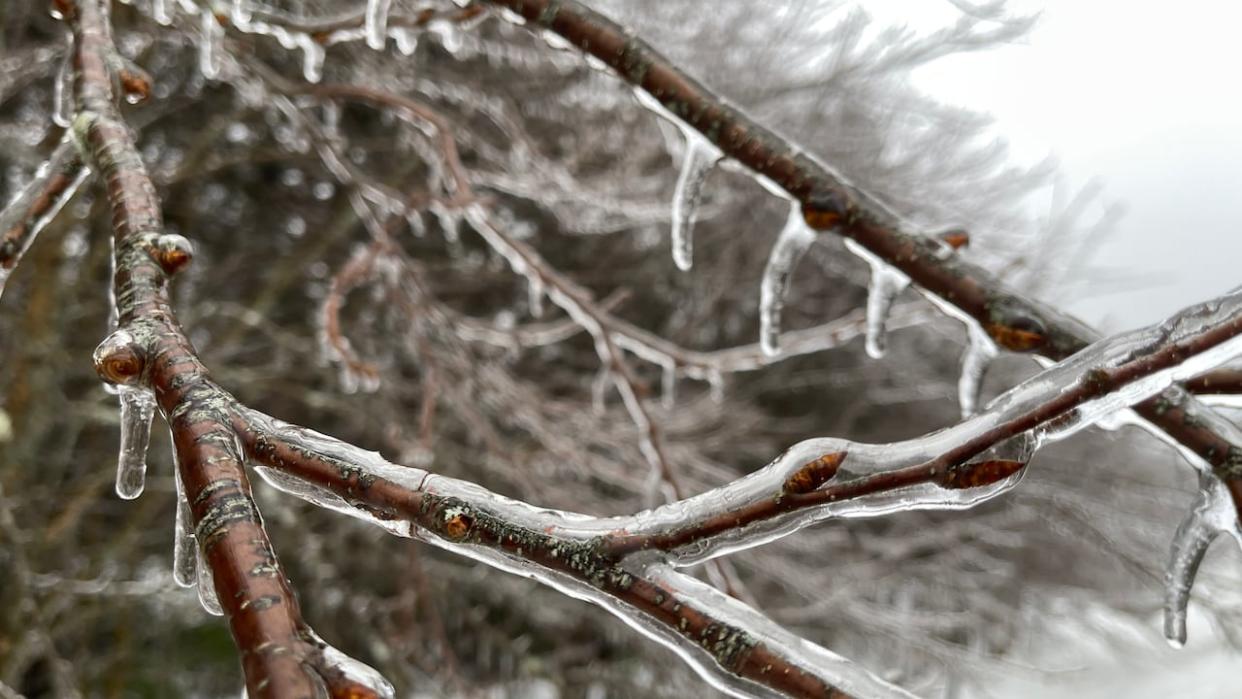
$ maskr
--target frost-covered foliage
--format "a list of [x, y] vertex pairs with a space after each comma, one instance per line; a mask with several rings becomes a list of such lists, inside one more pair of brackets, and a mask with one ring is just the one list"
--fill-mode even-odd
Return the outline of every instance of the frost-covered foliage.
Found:
[[[998, 349], [972, 320], [964, 328], [908, 289], [909, 279], [860, 248], [808, 230], [797, 207], [721, 158], [715, 147], [552, 35], [536, 35], [495, 13], [459, 18], [450, 0], [269, 3], [139, 0], [112, 10], [121, 53], [154, 76], [153, 100], [127, 113], [161, 197], [168, 233], [195, 241], [196, 260], [175, 287], [179, 318], [215, 379], [250, 407], [384, 453], [388, 459], [544, 507], [599, 516], [626, 515], [735, 481], [803, 439], [830, 435], [883, 445], [953, 425], [1031, 370], [1029, 360], [1007, 360], [985, 375]], [[0, 276], [0, 534], [0, 682], [31, 696], [67, 696], [107, 686], [124, 695], [224, 695], [239, 687], [236, 658], [225, 627], [198, 606], [218, 609], [161, 428], [148, 455], [151, 399], [141, 388], [119, 387], [121, 409], [95, 378], [88, 357], [110, 328], [108, 202], [83, 192], [49, 223], [12, 278]], [[984, 687], [997, 667], [1010, 673], [1047, 610], [1113, 608], [1142, 621], [1161, 604], [1160, 565], [1192, 487], [1193, 470], [1161, 468], [1170, 457], [1139, 438], [1112, 445], [1096, 434], [1088, 447], [1048, 449], [1012, 495], [967, 512], [919, 512], [832, 522], [686, 571], [758, 608], [788, 629], [921, 694]], [[1021, 37], [1028, 20], [973, 12], [932, 36], [877, 26], [847, 2], [776, 3], [615, 0], [591, 4], [623, 22], [770, 127], [790, 137], [928, 232], [968, 224], [973, 239], [965, 254], [1029, 289], [1051, 281], [1045, 256], [1074, 254], [1061, 218], [1056, 247], [1035, 245], [1049, 229], [1026, 214], [1050, 171], [1011, 165], [981, 116], [935, 102], [910, 87], [907, 71], [938, 57]], [[401, 694], [700, 696], [707, 690], [687, 666], [601, 611], [528, 580], [382, 532], [259, 487], [258, 501], [308, 617], [321, 635], [389, 677]], [[15, 197], [69, 125], [63, 28], [34, 0], [0, 6], [0, 158], [3, 200]], [[1171, 598], [1221, 524], [1218, 489], [1206, 488], [1177, 535], [1186, 545], [1171, 567]], [[681, 595], [714, 595], [672, 569], [659, 573]], [[468, 189], [486, 200], [494, 230], [459, 201]], [[404, 104], [373, 99], [376, 90], [408, 98]], [[1238, 614], [1214, 596], [1216, 614]]]

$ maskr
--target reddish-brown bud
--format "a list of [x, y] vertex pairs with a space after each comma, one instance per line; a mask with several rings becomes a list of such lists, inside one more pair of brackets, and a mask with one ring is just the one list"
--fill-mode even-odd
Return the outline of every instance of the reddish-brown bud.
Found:
[[802, 208], [803, 218], [808, 226], [816, 230], [829, 230], [839, 225], [843, 220], [848, 210], [848, 202], [844, 196], [835, 192], [819, 192], [811, 195], [804, 202]]
[[793, 494], [809, 493], [821, 487], [835, 476], [841, 464], [847, 456], [847, 452], [836, 452], [821, 456], [813, 461], [807, 463], [788, 477], [784, 483], [783, 488], [786, 493]]
[[103, 381], [113, 384], [134, 384], [141, 375], [145, 364], [144, 356], [132, 335], [127, 330], [117, 330], [107, 337], [96, 349], [93, 355], [93, 360], [96, 371]]
[[944, 489], [964, 489], [982, 487], [996, 483], [1020, 471], [1026, 464], [1021, 461], [1000, 459], [980, 462], [962, 464], [950, 467], [940, 476], [939, 483]]
[[127, 102], [131, 104], [136, 104], [144, 101], [150, 96], [152, 87], [150, 77], [142, 70], [132, 66], [126, 66], [118, 70], [118, 79]]
[[968, 246], [970, 241], [970, 237], [967, 231], [959, 229], [953, 229], [939, 234], [938, 238], [944, 243], [955, 250]]
[[150, 255], [169, 276], [173, 275], [190, 264], [193, 256], [193, 247], [189, 240], [182, 236], [174, 234], [163, 234], [158, 237], [153, 246], [148, 249]]
[[451, 510], [446, 513], [444, 524], [444, 533], [450, 539], [455, 540], [459, 540], [465, 537], [470, 531], [472, 524], [472, 519], [460, 511]]

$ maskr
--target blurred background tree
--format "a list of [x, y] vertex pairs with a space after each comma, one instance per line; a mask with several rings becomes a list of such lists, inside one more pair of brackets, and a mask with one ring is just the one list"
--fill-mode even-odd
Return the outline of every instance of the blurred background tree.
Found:
[[[643, 107], [620, 81], [564, 48], [489, 14], [460, 13], [450, 1], [393, 2], [393, 15], [436, 11], [438, 19], [394, 30], [384, 53], [368, 49], [360, 32], [340, 42], [294, 33], [285, 42], [237, 31], [221, 3], [220, 55], [203, 57], [199, 21], [179, 4], [141, 1], [112, 11], [119, 48], [154, 77], [155, 99], [130, 113], [171, 230], [195, 241], [198, 259], [174, 290], [181, 319], [214, 377], [248, 405], [418, 465], [539, 505], [612, 515], [659, 503], [634, 424], [616, 396], [600, 389], [600, 363], [590, 340], [489, 248], [439, 195], [434, 134], [411, 127], [398, 113], [312, 89], [307, 79], [383, 89], [432, 106], [446, 118], [472, 183], [517, 236], [627, 322], [691, 350], [709, 352], [756, 343], [759, 276], [785, 211], [747, 175], [720, 168], [709, 173], [696, 230], [693, 271], [679, 272], [668, 254], [670, 199], [685, 146], [675, 129]], [[729, 558], [733, 590], [789, 628], [922, 694], [977, 695], [999, 680], [1071, 667], [1037, 659], [1045, 646], [1146, 648], [1160, 639], [1149, 620], [1161, 600], [1159, 567], [1191, 484], [1190, 470], [1163, 468], [1177, 456], [1143, 436], [1120, 441], [1096, 433], [1044, 452], [1017, 492], [967, 513], [911, 512], [875, 520], [839, 521]], [[230, 696], [242, 685], [228, 629], [171, 580], [173, 482], [167, 438], [153, 440], [147, 496], [124, 502], [112, 494], [118, 413], [90, 367], [90, 353], [107, 330], [110, 245], [105, 202], [87, 186], [44, 232], [4, 289], [0, 317], [0, 688], [30, 697]], [[925, 229], [970, 228], [969, 256], [1035, 297], [1085, 269], [1085, 246], [1112, 221], [1084, 216], [1089, 191], [1050, 215], [1033, 213], [1053, 182], [1052, 165], [1014, 166], [983, 115], [939, 103], [912, 86], [909, 71], [943, 56], [1021, 39], [1033, 18], [962, 4], [959, 20], [930, 34], [873, 23], [863, 6], [828, 0], [779, 3], [609, 0], [590, 4], [622, 22], [763, 123], [800, 143]], [[259, 501], [309, 620], [331, 643], [382, 671], [404, 696], [701, 696], [711, 691], [681, 662], [603, 612], [544, 587], [382, 532], [258, 486]], [[910, 291], [898, 297], [888, 355], [869, 359], [859, 335], [870, 270], [835, 238], [821, 236], [802, 263], [784, 310], [786, 328], [811, 328], [845, 317], [836, 347], [707, 381], [677, 375], [670, 391], [659, 365], [632, 361], [681, 491], [697, 493], [756, 469], [795, 441], [826, 434], [875, 443], [907, 438], [954, 423], [964, 332]], [[0, 7], [0, 192], [6, 199], [26, 182], [62, 134], [52, 120], [66, 37], [41, 0], [11, 0]], [[986, 399], [1035, 370], [1029, 358], [999, 358], [983, 386]], [[285, 0], [265, 7], [310, 22], [340, 13], [337, 3]], [[1229, 563], [1211, 562], [1201, 585], [1213, 615], [1238, 615], [1213, 573]], [[401, 192], [411, 210], [359, 216], [357, 196]], [[375, 248], [374, 226], [387, 227], [400, 249]], [[1127, 464], [1082, 476], [1084, 459]]]

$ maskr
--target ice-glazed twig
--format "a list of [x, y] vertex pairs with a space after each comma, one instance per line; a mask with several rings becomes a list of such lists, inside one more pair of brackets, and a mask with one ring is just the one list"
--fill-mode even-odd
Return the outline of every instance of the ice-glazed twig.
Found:
[[[282, 489], [315, 503], [367, 520], [400, 535], [424, 538], [455, 552], [537, 578], [566, 592], [598, 603], [653, 638], [677, 650], [719, 688], [741, 692], [744, 680], [798, 696], [818, 696], [827, 685], [844, 690], [849, 682], [832, 663], [808, 663], [803, 654], [782, 648], [766, 623], [741, 626], [722, 604], [701, 591], [678, 600], [659, 581], [661, 565], [687, 566], [761, 544], [830, 517], [870, 517], [908, 509], [970, 507], [1013, 488], [1040, 443], [1064, 438], [1108, 415], [1157, 394], [1171, 384], [1242, 355], [1242, 295], [1241, 291], [1184, 311], [1163, 324], [1106, 339], [1003, 394], [968, 421], [922, 438], [888, 445], [872, 445], [820, 438], [800, 443], [760, 471], [711, 491], [637, 515], [605, 518], [542, 509], [503, 498], [475, 485], [384, 462], [379, 456], [237, 405], [233, 420], [249, 458], [264, 465], [265, 476]], [[783, 685], [780, 678], [807, 672], [809, 684]], [[705, 664], [690, 648], [706, 647], [713, 662]], [[753, 653], [765, 658], [757, 668]]]
[[91, 172], [83, 163], [70, 135], [66, 134], [31, 180], [0, 212], [0, 295], [3, 291], [5, 283], [39, 233], [50, 223]]
[[392, 690], [313, 635], [302, 619], [296, 601], [272, 549], [251, 496], [236, 437], [231, 430], [220, 391], [212, 383], [177, 322], [169, 300], [168, 279], [190, 261], [190, 250], [182, 237], [165, 234], [155, 190], [117, 106], [120, 97], [112, 86], [123, 83], [108, 17], [108, 4], [99, 0], [58, 1], [56, 11], [69, 25], [73, 34], [75, 106], [72, 134], [94, 169], [101, 173], [112, 212], [115, 275], [113, 280], [118, 327], [96, 353], [96, 370], [104, 380], [127, 388], [152, 390], [172, 432], [182, 482], [189, 502], [197, 540], [239, 649], [251, 697], [315, 696], [324, 693], [370, 697], [391, 695]]
[[[880, 204], [799, 147], [757, 123], [708, 89], [626, 28], [575, 0], [486, 0], [523, 19], [526, 27], [537, 32], [551, 31], [564, 39], [567, 44], [595, 57], [641, 91], [642, 96], [679, 125], [697, 131], [724, 154], [800, 202], [808, 224], [818, 230], [836, 230], [909, 277], [912, 282], [975, 320], [1000, 347], [1017, 352], [1036, 352], [1054, 360], [1065, 359], [1099, 337], [1096, 333], [1075, 319], [1015, 292], [984, 270], [946, 251], [946, 243], [934, 237], [914, 234]], [[1135, 411], [1214, 465], [1221, 463], [1220, 439], [1203, 439], [1171, 417], [1159, 413], [1152, 404], [1140, 404]], [[1242, 509], [1242, 487], [1231, 486], [1237, 504]]]

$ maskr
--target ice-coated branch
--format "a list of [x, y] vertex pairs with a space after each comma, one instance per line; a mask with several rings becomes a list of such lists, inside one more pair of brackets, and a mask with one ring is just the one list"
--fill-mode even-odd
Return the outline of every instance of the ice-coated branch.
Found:
[[191, 252], [183, 237], [165, 234], [154, 187], [118, 109], [114, 84], [124, 85], [111, 35], [107, 3], [94, 0], [56, 2], [56, 11], [72, 28], [75, 108], [72, 135], [93, 169], [101, 174], [112, 213], [115, 275], [113, 280], [118, 326], [95, 353], [96, 370], [103, 379], [126, 390], [152, 391], [172, 432], [180, 476], [188, 502], [198, 544], [241, 654], [249, 693], [252, 697], [339, 696], [376, 697], [391, 694], [391, 689], [368, 668], [346, 658], [316, 637], [303, 620], [285, 575], [275, 557], [250, 491], [237, 440], [228, 421], [223, 394], [211, 381], [176, 320], [169, 299], [168, 285], [173, 274], [189, 264]]
[[[380, 456], [237, 405], [232, 417], [249, 458], [263, 465], [262, 474], [277, 487], [315, 503], [374, 523], [400, 535], [428, 539], [437, 545], [511, 571], [531, 575], [572, 595], [592, 600], [690, 659], [706, 678], [723, 688], [742, 692], [729, 676], [800, 696], [820, 696], [818, 685], [771, 684], [778, 677], [754, 671], [753, 652], [764, 656], [763, 668], [779, 661], [803, 669], [806, 657], [776, 644], [770, 623], [738, 626], [701, 589], [668, 605], [674, 594], [653, 580], [665, 566], [683, 567], [768, 542], [827, 518], [877, 516], [908, 509], [962, 509], [1004, 493], [1016, 484], [1036, 449], [1045, 441], [1066, 438], [1098, 420], [1242, 354], [1242, 290], [1186, 310], [1161, 324], [1101, 341], [999, 396], [982, 412], [952, 428], [904, 442], [874, 446], [837, 439], [813, 439], [798, 444], [763, 469], [717, 489], [632, 516], [604, 518], [543, 509], [504, 498], [472, 484], [389, 463]], [[824, 686], [848, 687], [839, 667], [821, 662], [812, 677]], [[709, 614], [722, 646], [706, 643], [697, 614]], [[686, 640], [712, 651], [714, 665], [702, 665], [686, 650]]]
[[7, 280], [37, 236], [56, 215], [77, 190], [90, 172], [81, 159], [70, 135], [66, 134], [34, 176], [0, 212], [0, 295]]
[[[1012, 290], [993, 275], [951, 253], [952, 245], [934, 237], [913, 233], [885, 207], [799, 147], [761, 125], [711, 91], [626, 28], [575, 0], [487, 0], [535, 31], [549, 31], [603, 63], [638, 90], [641, 99], [681, 127], [695, 130], [727, 157], [747, 167], [763, 181], [798, 201], [808, 224], [817, 231], [834, 230], [869, 251], [874, 256], [907, 276], [912, 282], [975, 323], [999, 346], [1015, 352], [1034, 352], [1057, 361], [1069, 357], [1099, 337], [1095, 332], [1075, 319]], [[1160, 414], [1154, 404], [1146, 403], [1135, 407], [1137, 412], [1213, 465], [1222, 464], [1221, 438], [1205, 438], [1173, 417]], [[1242, 509], [1241, 487], [1232, 486], [1237, 505]]]

